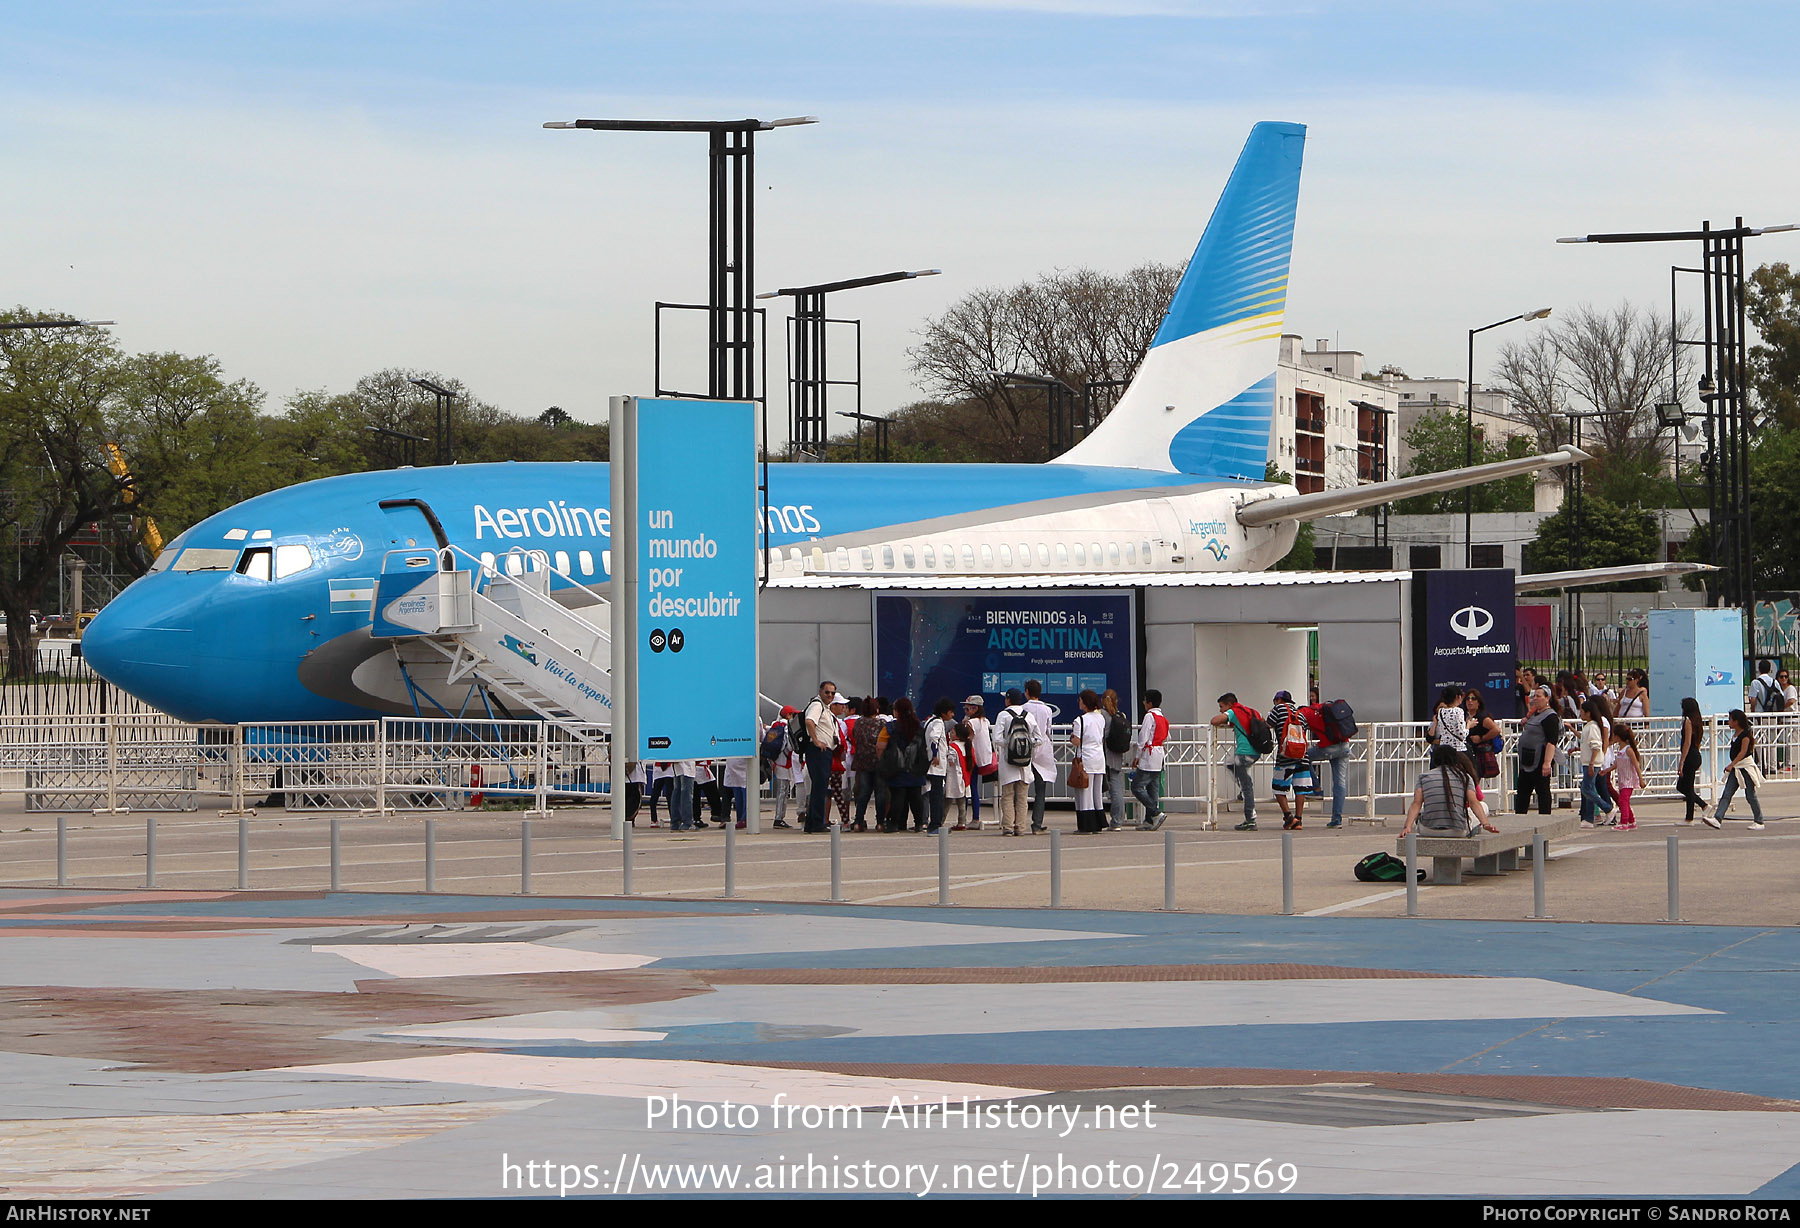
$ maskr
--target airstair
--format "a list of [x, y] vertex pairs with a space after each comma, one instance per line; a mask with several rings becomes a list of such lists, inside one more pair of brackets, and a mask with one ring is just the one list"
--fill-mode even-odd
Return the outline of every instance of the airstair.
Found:
[[448, 683], [477, 682], [510, 705], [528, 709], [585, 741], [597, 740], [611, 722], [610, 637], [605, 627], [609, 606], [601, 595], [565, 577], [566, 585], [594, 601], [579, 614], [550, 595], [552, 572], [546, 561], [524, 551], [513, 551], [490, 566], [454, 546], [390, 551], [385, 557], [373, 604], [371, 634], [378, 639], [404, 640], [430, 647], [449, 661]]

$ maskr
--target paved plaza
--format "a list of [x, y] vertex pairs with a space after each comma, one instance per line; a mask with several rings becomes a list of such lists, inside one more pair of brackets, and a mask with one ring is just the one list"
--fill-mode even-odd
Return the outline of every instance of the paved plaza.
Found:
[[[1588, 1196], [1800, 1195], [1800, 931], [1785, 925], [1582, 924], [1336, 915], [1281, 917], [1079, 909], [826, 905], [768, 901], [167, 888], [0, 889], [4, 1192], [11, 1197], [271, 1198], [816, 1192]], [[1552, 864], [1559, 879], [1590, 854]]]

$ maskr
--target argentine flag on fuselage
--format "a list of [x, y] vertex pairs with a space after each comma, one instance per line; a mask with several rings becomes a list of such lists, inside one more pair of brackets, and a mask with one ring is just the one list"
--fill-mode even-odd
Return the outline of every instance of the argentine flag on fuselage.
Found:
[[1078, 445], [1057, 459], [1059, 463], [1125, 466], [1228, 480], [1263, 481], [1266, 466], [1305, 132], [1301, 124], [1266, 122], [1254, 126], [1152, 343], [1133, 380], [1109, 416]]

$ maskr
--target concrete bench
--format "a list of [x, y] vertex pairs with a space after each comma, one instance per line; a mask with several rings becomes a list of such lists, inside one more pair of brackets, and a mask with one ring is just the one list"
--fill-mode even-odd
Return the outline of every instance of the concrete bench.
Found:
[[[1565, 816], [1494, 816], [1491, 821], [1502, 830], [1494, 834], [1481, 829], [1466, 838], [1430, 835], [1415, 827], [1417, 856], [1432, 858], [1431, 884], [1456, 885], [1462, 881], [1464, 859], [1472, 860], [1470, 874], [1478, 876], [1491, 876], [1517, 869], [1521, 850], [1529, 857], [1534, 837], [1541, 834], [1546, 842], [1575, 834], [1579, 827], [1578, 817], [1572, 814]], [[1405, 838], [1396, 837], [1396, 856], [1405, 857]]]

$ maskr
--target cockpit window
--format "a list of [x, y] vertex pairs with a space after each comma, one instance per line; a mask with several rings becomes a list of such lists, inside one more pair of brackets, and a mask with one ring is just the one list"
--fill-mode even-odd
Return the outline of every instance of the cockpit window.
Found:
[[278, 579], [301, 572], [313, 566], [314, 560], [309, 548], [302, 544], [283, 544], [275, 547], [274, 562], [274, 576]]
[[266, 581], [271, 578], [271, 550], [267, 547], [258, 547], [245, 550], [237, 565], [237, 572], [250, 578]]
[[172, 570], [179, 572], [208, 571], [229, 571], [238, 560], [240, 552], [234, 548], [213, 548], [193, 547], [182, 550], [172, 564]]

